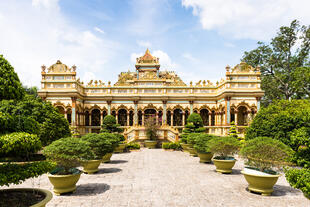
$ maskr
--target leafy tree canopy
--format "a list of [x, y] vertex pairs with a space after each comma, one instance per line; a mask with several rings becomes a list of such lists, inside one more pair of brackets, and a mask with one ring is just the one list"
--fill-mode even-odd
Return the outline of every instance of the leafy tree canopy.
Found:
[[310, 96], [310, 64], [309, 60], [310, 40], [310, 26], [301, 26], [297, 20], [291, 22], [290, 26], [285, 26], [281, 27], [276, 36], [271, 41], [269, 45], [262, 42], [258, 42], [258, 47], [255, 49], [245, 53], [241, 60], [253, 66], [260, 66], [262, 75], [262, 89], [265, 90], [265, 95], [262, 102], [267, 105], [273, 101], [271, 100], [278, 99], [305, 98]]
[[22, 99], [25, 93], [25, 92], [19, 79], [17, 73], [15, 73], [14, 69], [6, 59], [1, 55], [0, 56], [0, 100], [6, 99], [7, 100], [14, 99], [18, 100]]

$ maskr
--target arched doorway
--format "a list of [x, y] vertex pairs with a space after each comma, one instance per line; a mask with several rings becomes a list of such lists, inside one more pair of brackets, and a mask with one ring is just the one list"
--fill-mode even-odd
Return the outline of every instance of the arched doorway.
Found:
[[87, 110], [85, 113], [85, 126], [89, 126], [90, 124], [89, 113]]
[[72, 118], [72, 113], [71, 108], [68, 108], [66, 113], [67, 115], [67, 119], [69, 123], [70, 124], [71, 124]]
[[144, 111], [144, 116], [145, 120], [149, 118], [150, 117], [151, 117], [155, 118], [156, 116], [156, 110], [154, 109], [147, 109], [145, 110]]
[[100, 126], [100, 110], [98, 109], [93, 109], [91, 112], [91, 125], [94, 126]]
[[138, 125], [142, 125], [142, 111], [138, 111]]
[[170, 127], [171, 125], [171, 111], [167, 111], [167, 123]]
[[131, 111], [129, 113], [129, 126], [133, 126], [134, 118], [134, 113], [135, 112]]
[[118, 110], [118, 123], [122, 126], [126, 126], [127, 124], [127, 110], [125, 109], [122, 109]]
[[162, 119], [163, 113], [164, 112], [160, 111], [158, 113], [158, 124], [161, 125], [162, 125]]
[[203, 124], [204, 126], [208, 126], [209, 124], [209, 111], [206, 109], [201, 109], [200, 111], [200, 115], [203, 121]]
[[175, 109], [173, 112], [173, 126], [182, 126], [182, 110], [180, 109]]
[[189, 111], [187, 109], [185, 112], [185, 124], [187, 124], [187, 120], [189, 116]]
[[65, 113], [65, 109], [61, 106], [56, 106], [56, 107], [58, 110], [60, 114], [64, 115]]
[[211, 126], [215, 126], [215, 111], [212, 111], [211, 114]]
[[239, 106], [238, 108], [238, 112], [237, 116], [238, 126], [246, 126], [247, 124], [247, 108], [244, 106]]

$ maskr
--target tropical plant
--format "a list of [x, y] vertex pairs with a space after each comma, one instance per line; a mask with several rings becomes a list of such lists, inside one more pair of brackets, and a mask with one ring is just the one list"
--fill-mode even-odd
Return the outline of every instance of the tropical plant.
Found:
[[119, 133], [123, 131], [120, 127], [120, 125], [116, 123], [116, 119], [115, 117], [111, 115], [108, 115], [104, 117], [101, 131], [99, 132], [104, 133]]
[[305, 168], [301, 169], [291, 168], [286, 168], [285, 171], [285, 175], [286, 179], [292, 187], [296, 188], [301, 190], [308, 199], [310, 199], [310, 169]]
[[309, 100], [280, 100], [282, 101], [277, 101], [267, 107], [262, 108], [257, 114], [249, 127], [246, 132], [245, 139], [248, 140], [258, 137], [266, 136], [275, 139], [279, 140], [293, 149], [294, 153], [291, 160], [301, 166], [310, 167], [310, 104]]
[[216, 137], [218, 138], [210, 139], [207, 143], [207, 144], [209, 147], [210, 152], [217, 155], [215, 158], [220, 160], [231, 159], [231, 155], [232, 156], [239, 151], [240, 145], [240, 143], [236, 138], [232, 137]]
[[17, 100], [23, 99], [25, 92], [19, 79], [17, 73], [15, 73], [14, 69], [6, 59], [1, 55], [0, 56], [0, 100], [4, 100], [4, 99], [8, 100], [12, 99]]
[[196, 135], [194, 147], [195, 150], [200, 153], [206, 153], [210, 152], [209, 145], [208, 147], [208, 143], [211, 139], [215, 139], [217, 138], [216, 136], [205, 133], [200, 133]]
[[67, 138], [62, 138], [57, 140], [53, 142], [49, 145], [44, 148], [43, 153], [47, 158], [49, 160], [57, 163], [57, 166], [59, 170], [54, 173], [64, 175], [71, 174], [75, 171], [73, 169], [80, 166], [82, 160], [91, 160], [95, 159], [95, 155], [91, 148], [89, 143], [80, 139], [76, 138], [69, 137]]
[[309, 82], [303, 82], [309, 80], [310, 76], [309, 60], [310, 42], [310, 26], [301, 26], [297, 20], [291, 22], [290, 26], [282, 26], [275, 37], [271, 41], [269, 45], [258, 41], [258, 48], [248, 52], [245, 52], [242, 60], [253, 66], [261, 66], [262, 82], [262, 88], [265, 92], [262, 102], [267, 105], [277, 99], [284, 99], [288, 100], [292, 98], [300, 98], [300, 99], [309, 97], [310, 91]]
[[108, 153], [112, 151], [110, 150], [113, 150], [112, 142], [111, 144], [110, 140], [106, 139], [103, 138], [102, 135], [94, 133], [90, 133], [83, 136], [82, 136], [81, 140], [88, 142], [92, 150], [95, 155], [95, 159], [97, 160], [102, 159], [103, 156]]
[[256, 168], [263, 172], [272, 172], [272, 167], [279, 167], [287, 163], [288, 159], [292, 152], [291, 148], [286, 145], [280, 141], [273, 139], [269, 137], [258, 137], [247, 141], [241, 149], [240, 152], [243, 157], [248, 160], [247, 164], [252, 167]]
[[155, 117], [150, 117], [152, 116], [148, 117], [145, 121], [145, 126], [146, 134], [149, 140], [156, 140], [158, 137], [157, 133], [159, 126], [156, 122], [156, 121]]

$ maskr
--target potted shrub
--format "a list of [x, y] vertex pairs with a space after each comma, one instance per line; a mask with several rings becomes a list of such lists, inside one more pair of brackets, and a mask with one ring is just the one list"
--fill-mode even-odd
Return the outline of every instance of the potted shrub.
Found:
[[86, 160], [82, 162], [83, 170], [85, 172], [89, 174], [96, 173], [104, 155], [111, 151], [112, 147], [112, 145], [110, 141], [102, 138], [103, 137], [99, 135], [101, 134], [92, 133], [90, 133], [85, 135], [80, 139], [87, 142], [88, 142], [95, 156], [94, 160]]
[[196, 150], [201, 163], [210, 163], [213, 156], [213, 153], [211, 153], [208, 145], [208, 141], [214, 138], [214, 137], [215, 136], [204, 133], [200, 133], [196, 135], [194, 149]]
[[111, 143], [111, 147], [103, 157], [102, 160], [102, 162], [106, 163], [111, 161], [110, 160], [112, 156], [112, 154], [115, 149], [119, 144], [120, 141], [118, 136], [116, 134], [110, 133], [101, 133], [99, 134], [101, 138], [110, 142]]
[[126, 149], [130, 151], [136, 151], [140, 149], [140, 144], [135, 142], [131, 142], [131, 143], [126, 144]]
[[[41, 142], [37, 135], [20, 132], [14, 132], [16, 133], [7, 134], [0, 136], [0, 161], [3, 163], [0, 163], [0, 186], [8, 186], [11, 184], [19, 184], [27, 179], [39, 176], [52, 170], [55, 166], [54, 164], [47, 161], [40, 155], [36, 154], [41, 148]], [[8, 189], [0, 189], [0, 206], [32, 206], [43, 207], [51, 200], [53, 196], [51, 192], [45, 189], [31, 188], [12, 188]]]
[[78, 181], [82, 172], [75, 167], [80, 166], [82, 160], [94, 160], [95, 156], [88, 142], [82, 140], [78, 138], [67, 137], [69, 138], [62, 138], [53, 142], [49, 145], [44, 148], [43, 153], [49, 160], [56, 162], [57, 168], [50, 173], [48, 177], [54, 188], [53, 190], [56, 195], [69, 192], [74, 192], [76, 188], [76, 184]]
[[188, 148], [193, 148], [193, 144], [188, 142], [188, 135], [192, 133], [200, 133], [205, 132], [205, 128], [203, 126], [203, 121], [200, 115], [196, 113], [191, 113], [187, 120], [187, 123], [184, 128], [181, 135], [181, 140], [182, 144], [181, 145], [184, 150], [185, 151], [192, 151], [192, 153], [194, 149], [190, 149], [188, 150]]
[[263, 195], [270, 195], [273, 191], [273, 186], [277, 181], [280, 174], [273, 169], [280, 167], [287, 161], [290, 156], [292, 152], [291, 148], [285, 145], [285, 144], [278, 140], [267, 137], [258, 137], [247, 141], [240, 151], [241, 155], [246, 159], [246, 164], [250, 167], [246, 167], [242, 172], [246, 180], [249, 184], [248, 189], [251, 191], [260, 193]]
[[239, 142], [236, 138], [232, 137], [218, 137], [208, 141], [207, 145], [209, 146], [209, 150], [216, 155], [212, 160], [214, 164], [216, 167], [216, 171], [222, 173], [231, 173], [232, 169], [235, 164], [236, 160], [233, 156], [236, 152], [237, 153], [240, 147], [240, 143]]
[[118, 145], [114, 150], [114, 152], [118, 153], [122, 153], [126, 147], [125, 138], [122, 134], [113, 134], [119, 139], [119, 143]]
[[146, 133], [148, 140], [145, 140], [145, 146], [150, 149], [155, 148], [157, 144], [157, 131], [159, 127], [156, 123], [156, 121], [155, 117], [148, 117], [145, 121]]
[[192, 134], [188, 134], [187, 137], [187, 142], [189, 145], [188, 144], [187, 149], [191, 156], [197, 157], [198, 154], [197, 153], [196, 149], [194, 148], [194, 144], [195, 146], [197, 135], [198, 137], [200, 133], [190, 133]]

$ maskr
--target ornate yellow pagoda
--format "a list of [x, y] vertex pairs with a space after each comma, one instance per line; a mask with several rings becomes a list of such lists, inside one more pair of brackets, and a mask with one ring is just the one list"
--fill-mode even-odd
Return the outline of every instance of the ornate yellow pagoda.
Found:
[[59, 61], [48, 68], [42, 65], [42, 78], [39, 96], [48, 101], [52, 102], [68, 120], [70, 124], [77, 127], [81, 134], [99, 131], [104, 116], [110, 114], [115, 116], [118, 122], [126, 129], [125, 134], [130, 141], [138, 139], [145, 139], [144, 122], [147, 116], [155, 116], [157, 123], [161, 126], [158, 134], [160, 138], [174, 141], [178, 139], [178, 135], [186, 123], [186, 118], [195, 111], [201, 115], [205, 127], [209, 133], [220, 135], [227, 135], [231, 121], [235, 121], [239, 133], [243, 133], [245, 128], [250, 122], [260, 108], [260, 100], [264, 93], [261, 89], [260, 70], [242, 62], [234, 67], [226, 66], [226, 77], [215, 83], [203, 80], [196, 83], [185, 84], [175, 72], [160, 70], [159, 58], [152, 56], [148, 48], [144, 55], [136, 59], [135, 72], [122, 72], [119, 76], [118, 80], [113, 86], [109, 81], [106, 85], [102, 80], [92, 80], [86, 85], [76, 77], [76, 66], [69, 67]]

